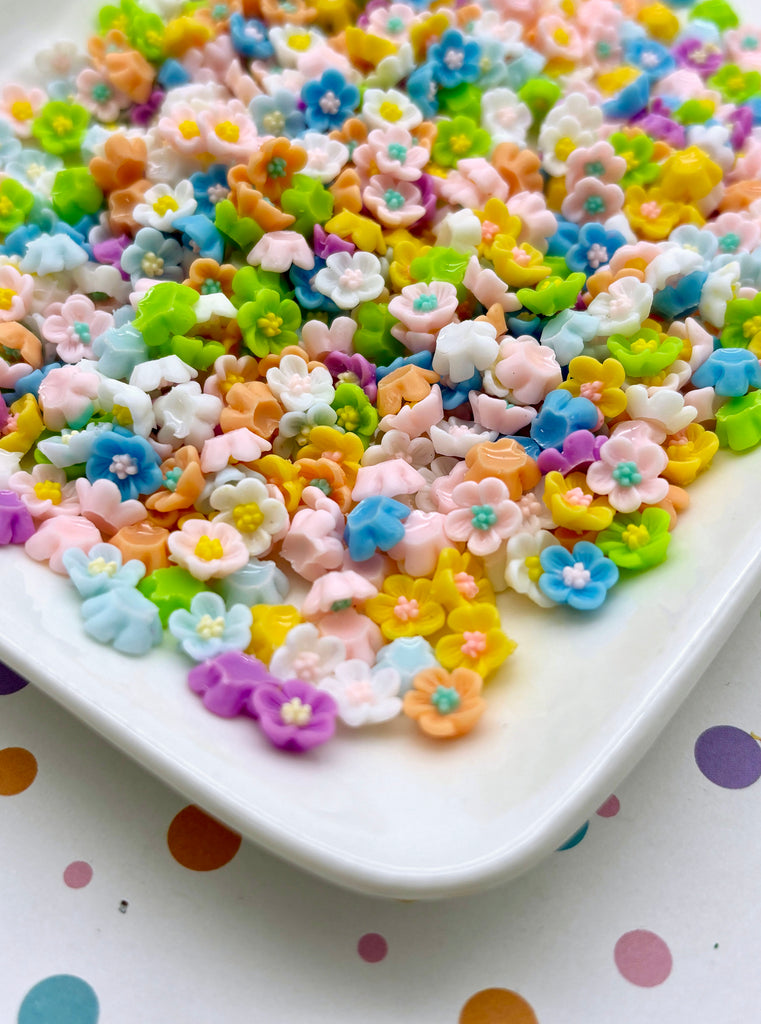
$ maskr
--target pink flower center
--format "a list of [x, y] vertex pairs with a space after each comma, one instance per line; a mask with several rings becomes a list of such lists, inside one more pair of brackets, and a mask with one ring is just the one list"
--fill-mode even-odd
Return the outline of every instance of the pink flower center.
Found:
[[486, 650], [487, 644], [487, 636], [483, 632], [477, 631], [465, 631], [463, 634], [463, 643], [460, 648], [462, 653], [468, 658], [475, 660]]
[[397, 600], [393, 610], [393, 614], [399, 621], [404, 623], [415, 620], [419, 617], [420, 612], [418, 602], [415, 598], [409, 599], [401, 595]]
[[454, 577], [454, 583], [458, 592], [468, 600], [474, 599], [478, 593], [478, 586], [475, 581], [474, 577], [464, 572], [459, 572]]
[[490, 243], [496, 236], [499, 232], [499, 225], [487, 220], [482, 223], [482, 240], [487, 243]]
[[339, 277], [339, 283], [341, 287], [352, 291], [358, 289], [362, 284], [364, 276], [362, 271], [357, 268], [349, 268]]
[[530, 262], [531, 257], [529, 253], [519, 247], [513, 247], [511, 254], [514, 262], [520, 266], [527, 266]]
[[580, 395], [583, 397], [596, 404], [601, 400], [604, 387], [604, 382], [597, 380], [583, 383], [580, 387]]
[[649, 202], [642, 204], [640, 208], [640, 212], [643, 217], [650, 220], [655, 220], [661, 215], [661, 207], [656, 201], [649, 201]]
[[348, 703], [355, 706], [372, 703], [374, 696], [372, 685], [368, 680], [359, 680], [349, 684], [346, 688], [345, 693]]
[[591, 494], [587, 494], [579, 487], [575, 487], [566, 492], [564, 498], [566, 503], [573, 506], [582, 507], [589, 507], [593, 499]]
[[308, 377], [297, 374], [292, 374], [289, 378], [287, 384], [287, 388], [289, 392], [295, 395], [299, 395], [309, 393], [310, 389], [310, 382]]
[[293, 661], [293, 669], [298, 678], [308, 681], [315, 681], [318, 677], [318, 671], [320, 664], [320, 657], [315, 651], [305, 651], [298, 654]]

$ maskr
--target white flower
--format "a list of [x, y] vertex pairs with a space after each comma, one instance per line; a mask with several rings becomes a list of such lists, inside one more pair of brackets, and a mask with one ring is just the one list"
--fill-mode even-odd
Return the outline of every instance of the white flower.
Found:
[[176, 385], [166, 394], [156, 399], [153, 405], [156, 420], [159, 426], [158, 439], [161, 443], [191, 445], [200, 449], [205, 441], [214, 436], [214, 431], [223, 407], [223, 402], [215, 396], [203, 393], [199, 383], [192, 381], [187, 383]]
[[382, 90], [375, 88], [366, 89], [363, 97], [362, 116], [369, 128], [377, 128], [398, 127], [412, 130], [422, 122], [423, 116], [419, 108], [403, 93], [395, 89]]
[[607, 336], [614, 334], [630, 335], [639, 328], [648, 315], [652, 306], [653, 294], [652, 288], [646, 283], [638, 281], [635, 277], [623, 277], [612, 282], [607, 292], [601, 292], [590, 303], [587, 312], [598, 318], [598, 335]]
[[401, 458], [411, 466], [418, 470], [431, 465], [435, 452], [432, 441], [425, 437], [419, 437], [411, 439], [409, 435], [401, 431], [391, 429], [384, 434], [380, 443], [368, 447], [361, 460], [363, 466], [375, 465], [396, 458]]
[[139, 224], [167, 232], [171, 231], [176, 220], [193, 214], [197, 205], [192, 186], [189, 180], [182, 179], [173, 190], [169, 185], [161, 183], [154, 185], [145, 192], [143, 202], [135, 205], [132, 218]]
[[490, 134], [495, 145], [504, 142], [512, 142], [520, 146], [525, 146], [526, 133], [532, 122], [531, 114], [526, 104], [521, 102], [511, 89], [502, 87], [492, 90], [483, 95], [481, 105], [482, 127]]
[[218, 510], [212, 521], [221, 521], [233, 526], [238, 530], [251, 556], [258, 557], [267, 553], [273, 545], [273, 538], [277, 538], [288, 525], [288, 514], [283, 502], [272, 496], [266, 485], [260, 480], [249, 476], [233, 483], [227, 483], [217, 487], [210, 495], [211, 508]]
[[129, 384], [146, 392], [152, 392], [171, 385], [186, 383], [197, 377], [198, 371], [186, 364], [177, 355], [172, 354], [151, 360], [137, 364], [133, 369], [129, 379]]
[[288, 24], [281, 26], [275, 26], [269, 29], [269, 39], [274, 49], [278, 63], [285, 68], [296, 68], [298, 64], [310, 50], [325, 43], [325, 36], [317, 30], [295, 25]]
[[436, 245], [451, 248], [458, 252], [469, 255], [475, 255], [482, 236], [482, 225], [475, 213], [469, 209], [461, 209], [446, 214], [435, 227]]
[[508, 540], [506, 552], [505, 581], [510, 588], [519, 593], [524, 594], [541, 607], [549, 608], [555, 603], [547, 598], [538, 587], [538, 580], [543, 572], [539, 560], [539, 555], [544, 549], [557, 543], [553, 534], [545, 529], [535, 533], [522, 532], [515, 535]]
[[446, 325], [437, 336], [433, 364], [434, 371], [456, 383], [469, 380], [476, 370], [483, 372], [494, 362], [499, 348], [496, 338], [496, 328], [487, 321], [467, 321], [459, 323]]
[[197, 324], [207, 323], [215, 318], [228, 320], [236, 318], [237, 310], [231, 301], [223, 292], [219, 291], [200, 295], [193, 308]]
[[319, 366], [310, 371], [305, 360], [296, 355], [286, 355], [281, 358], [279, 366], [270, 368], [267, 372], [266, 377], [269, 388], [284, 408], [290, 412], [304, 412], [319, 402], [330, 405], [335, 395], [331, 374], [324, 366]]
[[103, 411], [114, 414], [115, 425], [126, 427], [136, 434], [147, 438], [155, 426], [155, 420], [151, 397], [139, 388], [105, 376], [101, 375], [98, 387], [98, 401]]
[[90, 295], [97, 293], [105, 294], [121, 305], [125, 304], [129, 297], [131, 287], [130, 282], [124, 279], [118, 269], [114, 266], [87, 262], [75, 268], [72, 273], [76, 288], [81, 294]]
[[270, 672], [278, 678], [284, 680], [297, 678], [316, 686], [333, 674], [338, 666], [346, 661], [346, 650], [344, 642], [339, 637], [329, 636], [321, 636], [316, 626], [308, 623], [295, 626], [287, 635], [285, 643], [274, 652], [269, 667]]
[[723, 327], [726, 314], [727, 303], [735, 297], [735, 290], [741, 275], [740, 263], [733, 260], [709, 274], [702, 288], [699, 309], [701, 316], [709, 323], [718, 328]]
[[410, 43], [404, 41], [395, 53], [383, 58], [371, 72], [365, 77], [364, 81], [366, 88], [375, 88], [383, 90], [387, 90], [396, 85], [410, 73], [415, 65], [412, 47]]
[[429, 433], [437, 454], [445, 456], [455, 456], [463, 459], [469, 450], [477, 444], [495, 441], [498, 435], [496, 431], [489, 431], [475, 423], [451, 417], [431, 427]]
[[393, 667], [371, 669], [365, 662], [359, 659], [352, 659], [337, 666], [331, 676], [321, 681], [320, 688], [331, 694], [338, 704], [338, 715], [345, 724], [353, 728], [387, 721], [397, 716], [402, 709], [402, 702], [398, 695], [400, 687], [400, 676]]
[[317, 273], [314, 280], [314, 289], [331, 298], [340, 309], [352, 309], [361, 303], [375, 299], [381, 294], [385, 286], [384, 280], [381, 274], [381, 264], [377, 257], [369, 252], [358, 251], [352, 254], [339, 252], [327, 257], [326, 266]]
[[665, 435], [677, 433], [687, 427], [696, 418], [697, 410], [685, 404], [684, 396], [677, 391], [662, 386], [649, 388], [643, 384], [635, 384], [626, 388], [627, 406], [627, 415], [634, 421], [643, 421], [649, 425], [655, 438], [662, 440]]
[[704, 258], [699, 252], [671, 243], [666, 243], [647, 266], [645, 273], [645, 282], [656, 292], [663, 290], [673, 278], [682, 278], [702, 268], [704, 264]]
[[349, 152], [347, 147], [339, 141], [330, 138], [317, 132], [307, 132], [299, 139], [299, 143], [307, 151], [307, 163], [300, 173], [316, 179], [324, 183], [330, 182], [338, 176], [349, 159]]
[[521, 532], [533, 534], [545, 529], [550, 530], [555, 526], [552, 514], [542, 499], [545, 485], [543, 479], [533, 490], [525, 492], [517, 502], [523, 518], [523, 526]]
[[722, 168], [725, 173], [731, 169], [735, 161], [735, 153], [730, 142], [730, 130], [723, 124], [718, 124], [707, 125], [693, 125], [687, 128], [687, 146], [697, 146]]
[[21, 453], [6, 451], [0, 448], [0, 490], [7, 490], [9, 481], [11, 476], [20, 470]]
[[556, 176], [564, 176], [566, 161], [574, 149], [589, 146], [598, 140], [598, 131], [602, 123], [602, 112], [599, 107], [592, 106], [586, 96], [575, 91], [553, 107], [543, 122], [539, 137], [539, 147], [542, 152], [542, 164], [545, 170]]

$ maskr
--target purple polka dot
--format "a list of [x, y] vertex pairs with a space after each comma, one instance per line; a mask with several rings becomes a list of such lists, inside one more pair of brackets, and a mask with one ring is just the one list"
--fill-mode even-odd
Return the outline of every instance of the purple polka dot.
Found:
[[673, 963], [671, 953], [665, 941], [653, 932], [639, 929], [628, 932], [621, 936], [615, 945], [614, 954], [615, 964], [624, 978], [633, 984], [642, 987], [654, 987], [664, 982], [671, 972]]
[[740, 789], [750, 786], [761, 777], [761, 744], [748, 733], [741, 729], [733, 726], [715, 726], [704, 731], [695, 742], [694, 755], [698, 767], [705, 777], [718, 786], [730, 789]]
[[28, 685], [27, 681], [20, 676], [6, 665], [0, 663], [0, 696], [13, 694]]
[[596, 811], [597, 816], [604, 818], [610, 818], [616, 816], [620, 809], [620, 802], [616, 795], [611, 795]]
[[81, 861], [74, 861], [67, 866], [63, 873], [63, 879], [66, 886], [75, 889], [83, 888], [88, 885], [92, 878], [93, 874], [92, 868], [87, 862]]
[[367, 963], [377, 963], [381, 961], [386, 957], [388, 950], [388, 945], [384, 937], [377, 933], [367, 933], [360, 938], [357, 945], [357, 950], [360, 957]]

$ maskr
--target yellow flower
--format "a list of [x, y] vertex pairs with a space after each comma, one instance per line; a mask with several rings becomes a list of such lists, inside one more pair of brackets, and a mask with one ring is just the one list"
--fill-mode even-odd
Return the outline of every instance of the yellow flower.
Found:
[[32, 394], [25, 394], [10, 406], [9, 412], [10, 416], [5, 428], [7, 432], [0, 435], [0, 450], [24, 454], [29, 451], [34, 443], [44, 430], [43, 422], [36, 399]]
[[624, 210], [633, 229], [644, 238], [655, 241], [665, 239], [679, 223], [693, 223], [700, 226], [704, 223], [704, 219], [695, 207], [674, 201], [660, 186], [645, 189], [638, 185], [627, 187]]
[[679, 203], [691, 203], [705, 198], [722, 179], [722, 169], [703, 150], [696, 146], [691, 146], [686, 149], [678, 151], [668, 158], [663, 166], [659, 187], [664, 196]]
[[251, 641], [246, 651], [268, 665], [275, 650], [284, 644], [289, 631], [303, 621], [298, 609], [290, 605], [266, 605], [258, 604], [251, 608], [253, 619], [251, 629]]
[[273, 484], [279, 489], [283, 496], [285, 505], [289, 513], [294, 513], [299, 504], [302, 492], [306, 484], [301, 477], [295, 464], [289, 460], [273, 454], [269, 454], [251, 464], [252, 468], [263, 475], [269, 483]]
[[520, 218], [510, 213], [505, 203], [493, 196], [486, 203], [483, 210], [474, 211], [482, 226], [482, 239], [478, 249], [479, 254], [491, 260], [492, 246], [497, 236], [506, 235], [515, 240], [519, 236], [522, 225]]
[[365, 602], [365, 614], [380, 627], [385, 638], [390, 641], [402, 637], [429, 636], [441, 629], [445, 621], [445, 613], [436, 600], [432, 599], [432, 582], [426, 578], [414, 579], [408, 575], [394, 574], [385, 579], [381, 593]]
[[431, 592], [432, 598], [438, 602], [448, 611], [458, 607], [475, 603], [494, 603], [494, 594], [491, 584], [484, 574], [480, 560], [467, 551], [462, 553], [453, 548], [445, 548], [439, 554]]
[[410, 266], [413, 260], [429, 251], [430, 247], [411, 235], [406, 230], [398, 229], [391, 234], [386, 234], [386, 241], [392, 252], [389, 270], [391, 285], [396, 292], [400, 292], [406, 286], [415, 283], [414, 279], [410, 276]]
[[492, 242], [491, 257], [496, 272], [501, 279], [514, 288], [533, 286], [551, 273], [551, 268], [543, 263], [543, 254], [526, 242], [517, 245], [512, 235], [498, 234]]
[[456, 608], [447, 616], [447, 626], [451, 633], [439, 640], [435, 649], [436, 656], [441, 665], [450, 670], [462, 667], [476, 672], [484, 679], [499, 667], [515, 649], [517, 644], [506, 636], [502, 630], [499, 612], [493, 604], [474, 604]]
[[390, 41], [376, 35], [368, 33], [354, 25], [347, 25], [345, 33], [345, 41], [347, 53], [353, 62], [360, 64], [366, 63], [376, 68], [379, 62], [397, 51], [398, 47]]
[[543, 499], [545, 504], [551, 512], [556, 524], [577, 532], [599, 531], [608, 527], [612, 521], [614, 512], [605, 498], [594, 495], [586, 482], [586, 475], [581, 472], [572, 472], [566, 477], [555, 470], [546, 475]]
[[692, 482], [698, 474], [709, 466], [719, 446], [719, 439], [715, 433], [706, 429], [699, 424], [692, 423], [682, 431], [667, 438], [665, 448], [669, 460], [662, 474], [670, 483], [683, 487]]
[[297, 458], [297, 462], [301, 459], [315, 459], [326, 458], [339, 464], [343, 469], [348, 482], [353, 485], [359, 468], [359, 464], [364, 453], [364, 446], [361, 439], [352, 432], [342, 433], [329, 426], [317, 426], [311, 429], [309, 444], [300, 450]]
[[601, 362], [589, 356], [577, 356], [569, 363], [569, 378], [559, 386], [573, 395], [586, 398], [594, 404], [602, 415], [609, 419], [617, 416], [625, 410], [627, 402], [626, 395], [620, 388], [625, 378], [625, 370], [619, 361], [613, 358], [608, 358]]
[[344, 209], [327, 221], [324, 226], [326, 232], [335, 234], [345, 240], [349, 240], [355, 244], [358, 249], [375, 253], [380, 256], [386, 254], [386, 245], [380, 225], [369, 218]]

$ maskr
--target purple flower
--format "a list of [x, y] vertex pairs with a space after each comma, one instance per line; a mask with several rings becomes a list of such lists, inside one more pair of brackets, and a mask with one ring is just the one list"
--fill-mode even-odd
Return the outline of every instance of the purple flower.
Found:
[[420, 202], [423, 206], [425, 210], [425, 214], [421, 217], [417, 223], [419, 225], [432, 218], [436, 211], [437, 203], [437, 197], [432, 176], [424, 173], [416, 180], [415, 184], [421, 192], [421, 197]]
[[552, 471], [558, 471], [564, 476], [575, 470], [584, 470], [593, 462], [598, 460], [600, 449], [607, 439], [605, 436], [595, 436], [590, 430], [577, 430], [568, 435], [562, 445], [561, 449], [549, 448], [542, 451], [536, 461], [543, 476]]
[[260, 724], [268, 740], [276, 747], [295, 752], [303, 752], [329, 740], [334, 733], [337, 704], [331, 695], [301, 680], [294, 679], [283, 682], [280, 686], [263, 684], [253, 692], [252, 703], [260, 718]]
[[0, 545], [25, 543], [35, 532], [34, 524], [30, 513], [17, 494], [12, 491], [0, 491]]
[[695, 38], [689, 38], [682, 41], [672, 50], [672, 54], [680, 67], [686, 67], [699, 73], [704, 77], [714, 74], [723, 63], [723, 57], [719, 48], [712, 44], [707, 44], [703, 40]]
[[133, 241], [126, 233], [116, 237], [112, 237], [100, 242], [96, 242], [92, 247], [93, 256], [98, 263], [115, 266], [120, 272], [123, 280], [129, 280], [129, 274], [125, 273], [121, 267], [121, 258], [124, 251]]
[[137, 125], [143, 127], [147, 127], [160, 107], [165, 95], [163, 91], [159, 90], [153, 90], [146, 103], [134, 105], [130, 113], [132, 122]]
[[750, 107], [746, 106], [737, 106], [729, 116], [729, 120], [732, 125], [731, 144], [735, 150], [740, 150], [743, 146], [748, 138], [753, 127], [754, 120], [754, 116]]
[[376, 367], [360, 354], [348, 354], [338, 351], [331, 351], [325, 358], [324, 363], [336, 384], [343, 382], [356, 383], [366, 394], [370, 402], [374, 403], [377, 396]]
[[663, 114], [650, 112], [634, 119], [638, 128], [654, 138], [662, 139], [675, 148], [682, 148], [687, 140], [684, 127]]
[[356, 248], [354, 244], [347, 240], [341, 239], [338, 235], [326, 233], [324, 229], [320, 224], [316, 224], [314, 228], [313, 237], [313, 246], [315, 254], [319, 258], [325, 260], [329, 256], [339, 252], [353, 253]]
[[267, 670], [263, 663], [256, 658], [237, 651], [228, 651], [195, 666], [188, 674], [188, 684], [191, 690], [200, 695], [207, 710], [222, 717], [231, 718], [245, 712], [257, 716], [249, 701], [257, 688], [264, 684], [271, 685], [278, 682]]

